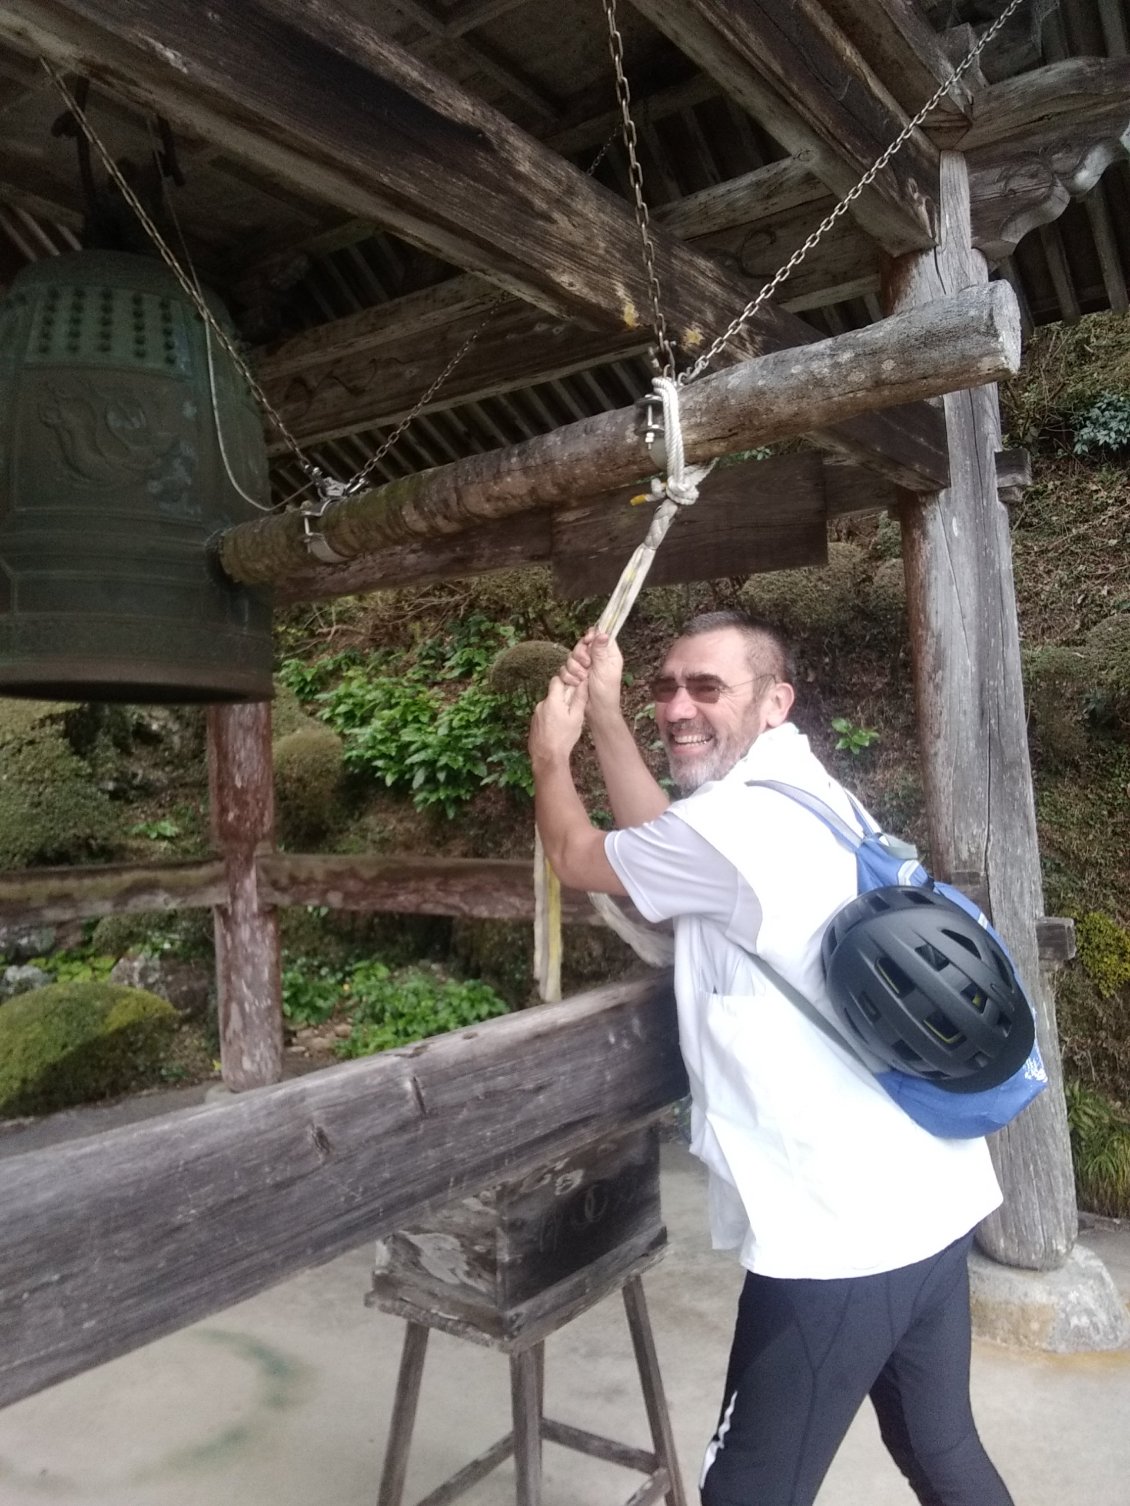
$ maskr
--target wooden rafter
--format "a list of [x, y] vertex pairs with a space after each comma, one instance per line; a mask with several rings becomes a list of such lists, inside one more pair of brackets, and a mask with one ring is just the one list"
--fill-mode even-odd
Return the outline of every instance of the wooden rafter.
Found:
[[[236, 0], [201, 12], [166, 0], [11, 0], [0, 17], [0, 35], [45, 52], [61, 65], [110, 75], [123, 91], [224, 146], [227, 152], [351, 213], [374, 218], [408, 239], [560, 314], [611, 330], [640, 329], [649, 303], [635, 221], [628, 207], [485, 106], [353, 17], [293, 0]], [[690, 352], [727, 324], [749, 295], [745, 284], [671, 237], [655, 231], [656, 262], [672, 336]], [[730, 348], [734, 356], [802, 344], [813, 338], [809, 327], [783, 311], [764, 308]], [[888, 417], [824, 437], [854, 458], [866, 450], [879, 466], [891, 464]], [[925, 416], [906, 414], [897, 427], [930, 422]]]
[[[816, 173], [838, 198], [849, 190], [902, 129], [909, 118], [876, 77], [853, 44], [815, 0], [675, 0], [631, 0], [634, 5], [758, 120], [793, 154], [804, 154]], [[937, 152], [925, 135], [916, 132], [858, 201], [858, 218], [887, 252], [897, 253], [930, 245], [937, 174]]]

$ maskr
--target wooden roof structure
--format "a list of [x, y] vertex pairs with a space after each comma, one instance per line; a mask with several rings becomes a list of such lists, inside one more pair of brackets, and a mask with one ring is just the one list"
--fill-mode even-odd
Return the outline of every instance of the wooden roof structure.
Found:
[[[337, 5], [235, 0], [199, 27], [194, 8], [169, 0], [130, 4], [13, 0], [0, 20], [0, 283], [25, 261], [76, 245], [86, 212], [72, 138], [59, 129], [64, 106], [35, 56], [91, 80], [89, 116], [116, 158], [129, 158], [144, 181], [167, 119], [184, 185], [164, 190], [177, 244], [229, 303], [268, 394], [297, 440], [329, 474], [346, 479], [374, 452], [477, 328], [477, 341], [374, 472], [379, 482], [511, 443], [637, 399], [648, 386], [646, 303], [637, 284], [639, 249], [630, 215], [608, 221], [608, 196], [631, 196], [602, 10], [583, 0], [344, 0]], [[743, 37], [717, 5], [622, 0], [619, 16], [647, 195], [674, 257], [663, 283], [673, 321], [692, 317], [712, 336], [810, 233], [1002, 8], [995, 0], [844, 0], [763, 4]], [[939, 146], [960, 146], [971, 167], [974, 242], [1016, 289], [1029, 324], [1126, 305], [1130, 244], [1130, 172], [1123, 147], [1130, 74], [1125, 0], [1025, 0], [977, 67], [781, 289], [777, 344], [859, 327], [878, 317], [881, 258], [930, 243], [930, 179]], [[273, 432], [275, 499], [294, 496], [305, 477]], [[718, 276], [712, 292], [694, 285], [682, 247]], [[451, 123], [480, 117], [498, 111], [491, 142]]]
[[[602, 16], [579, 0], [7, 0], [0, 15], [0, 280], [28, 260], [75, 244], [84, 211], [59, 96], [39, 60], [91, 82], [88, 113], [143, 193], [155, 144], [169, 158], [168, 122], [185, 186], [169, 192], [169, 233], [227, 300], [288, 427], [337, 476], [350, 476], [414, 406], [472, 332], [475, 343], [380, 469], [381, 484], [327, 516], [354, 531], [349, 563], [321, 563], [288, 512], [228, 531], [220, 561], [233, 578], [282, 581], [284, 598], [352, 591], [551, 558], [579, 589], [599, 589], [593, 520], [607, 504], [590, 500], [646, 468], [632, 405], [647, 383], [648, 291], [614, 129], [618, 125]], [[1052, 1000], [1040, 975], [1042, 899], [995, 386], [1020, 358], [1015, 290], [1031, 320], [1125, 306], [1130, 265], [1130, 58], [1125, 0], [1023, 0], [982, 67], [949, 90], [727, 356], [741, 363], [692, 388], [685, 404], [700, 458], [804, 433], [811, 450], [745, 467], [724, 570], [673, 544], [686, 578], [817, 559], [833, 512], [898, 501], [933, 871], [977, 893], [990, 909], [1035, 1000], [1054, 1088], [994, 1140], [1006, 1207], [981, 1227], [982, 1246], [1003, 1263], [1044, 1271], [1063, 1263], [1077, 1226]], [[633, 984], [283, 1084], [275, 905], [313, 900], [355, 907], [376, 860], [273, 855], [270, 714], [266, 703], [208, 708], [215, 862], [171, 878], [126, 873], [69, 891], [65, 875], [24, 912], [197, 903], [215, 907], [224, 1076], [237, 1089], [275, 1084], [223, 1108], [12, 1159], [0, 1229], [0, 1401], [13, 1399], [259, 1289], [490, 1178], [668, 1102], [681, 1086], [669, 990]], [[863, 174], [967, 53], [1000, 0], [619, 0], [636, 119], [655, 210], [655, 261], [668, 327], [684, 356], [703, 349]], [[570, 487], [587, 451], [586, 505], [601, 506], [578, 546]], [[112, 196], [98, 198], [125, 240], [136, 234]], [[280, 451], [277, 497], [303, 478]]]

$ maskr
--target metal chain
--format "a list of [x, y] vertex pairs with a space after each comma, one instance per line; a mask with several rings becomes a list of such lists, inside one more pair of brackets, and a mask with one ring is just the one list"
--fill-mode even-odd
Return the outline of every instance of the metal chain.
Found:
[[134, 211], [159, 253], [206, 325], [214, 334], [248, 383], [251, 393], [275, 426], [305, 472], [314, 480], [320, 474], [303, 453], [251, 372], [245, 360], [233, 341], [217, 320], [202, 295], [198, 292], [119, 169], [60, 74], [47, 58], [40, 57], [40, 62], [90, 142], [98, 153], [105, 168], [126, 201]]
[[650, 218], [643, 190], [642, 173], [638, 158], [636, 129], [631, 112], [631, 94], [624, 67], [623, 40], [617, 24], [615, 0], [602, 0], [608, 26], [609, 43], [622, 119], [622, 133], [628, 157], [630, 178], [649, 294], [652, 306], [653, 325], [660, 364], [664, 375], [675, 377], [675, 355], [669, 339], [661, 302], [661, 291], [656, 269], [654, 245], [650, 233]]
[[857, 183], [839, 202], [815, 230], [752, 300], [690, 368], [677, 378], [681, 386], [699, 377], [838, 220], [873, 181], [950, 89], [973, 64], [1024, 0], [1011, 0], [1006, 8], [968, 54]]

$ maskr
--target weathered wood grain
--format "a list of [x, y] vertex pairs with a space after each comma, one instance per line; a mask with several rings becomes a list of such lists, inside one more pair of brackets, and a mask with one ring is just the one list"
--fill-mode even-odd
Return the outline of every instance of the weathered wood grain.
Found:
[[[268, 905], [313, 905], [378, 913], [425, 914], [522, 921], [534, 918], [533, 867], [527, 860], [397, 856], [309, 855], [271, 852], [258, 855], [257, 866], [260, 899]], [[596, 924], [600, 923], [584, 892], [566, 889], [562, 892], [563, 918], [568, 924]]]
[[[842, 437], [848, 416], [860, 427], [875, 422], [876, 408], [989, 381], [1017, 368], [1020, 345], [1019, 320], [1012, 288], [998, 282], [822, 342], [764, 356], [689, 385], [681, 398], [681, 417], [687, 460], [699, 462], [833, 424]], [[640, 414], [635, 406], [580, 421], [513, 447], [476, 456], [397, 481], [333, 507], [320, 522], [327, 543], [344, 561], [411, 538], [449, 535], [485, 521], [550, 507], [631, 484], [651, 468], [640, 442]], [[246, 583], [279, 582], [308, 563], [301, 518], [287, 513], [228, 530], [218, 542], [220, 564], [233, 579]], [[946, 476], [944, 462], [920, 452], [917, 471], [909, 467], [902, 477], [922, 483], [926, 469], [937, 486]], [[935, 441], [941, 440], [942, 416], [928, 408]]]
[[[938, 495], [906, 500], [901, 516], [919, 743], [933, 869], [941, 878], [953, 873], [985, 875], [993, 922], [1002, 933], [1038, 1008], [1038, 1036], [1052, 1086], [993, 1141], [1005, 1192], [1005, 1207], [980, 1227], [979, 1239], [990, 1255], [1006, 1264], [1046, 1270], [1064, 1262], [1076, 1234], [1075, 1198], [1052, 995], [1040, 973], [1036, 921], [1044, 909], [1026, 728], [1008, 515], [997, 496], [995, 457], [1001, 446], [999, 412], [994, 387], [946, 396], [952, 484]], [[892, 265], [886, 294], [893, 308], [916, 306], [987, 278], [984, 260], [970, 245], [966, 167], [959, 153], [942, 154], [943, 225], [940, 246], [928, 256], [907, 258]]]
[[219, 860], [208, 860], [148, 865], [92, 865], [88, 867], [48, 868], [0, 873], [0, 922], [7, 925], [31, 926], [114, 914], [210, 907], [226, 899], [227, 889], [224, 864]]
[[236, 1092], [279, 1081], [282, 1069], [282, 1028], [281, 983], [277, 916], [260, 894], [256, 856], [274, 847], [274, 796], [269, 702], [207, 707], [208, 762], [212, 840], [224, 863], [227, 894], [214, 911], [217, 990], [222, 1073], [225, 1084]]
[[[881, 85], [851, 41], [815, 0], [760, 0], [756, 5], [738, 0], [633, 0], [633, 4], [795, 155], [803, 153], [816, 173], [838, 198], [852, 188], [906, 124], [909, 117]], [[932, 240], [931, 217], [937, 177], [937, 152], [926, 137], [916, 132], [858, 200], [857, 219], [890, 254], [926, 247]]]
[[614, 986], [234, 1098], [0, 1162], [0, 1404], [4, 1404], [218, 1310], [398, 1226], [416, 1214], [641, 1120], [686, 1091], [669, 982], [646, 981]]

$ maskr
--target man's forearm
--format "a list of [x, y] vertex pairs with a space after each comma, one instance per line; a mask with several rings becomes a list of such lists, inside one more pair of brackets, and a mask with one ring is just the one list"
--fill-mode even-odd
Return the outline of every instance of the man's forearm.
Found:
[[600, 765], [616, 827], [624, 828], [643, 824], [657, 818], [671, 802], [646, 765], [626, 720], [618, 711], [599, 718], [590, 711], [588, 727]]
[[623, 895], [625, 891], [605, 855], [604, 833], [593, 827], [575, 786], [567, 758], [554, 757], [534, 760], [536, 822], [547, 858], [562, 882], [568, 886], [589, 891]]

